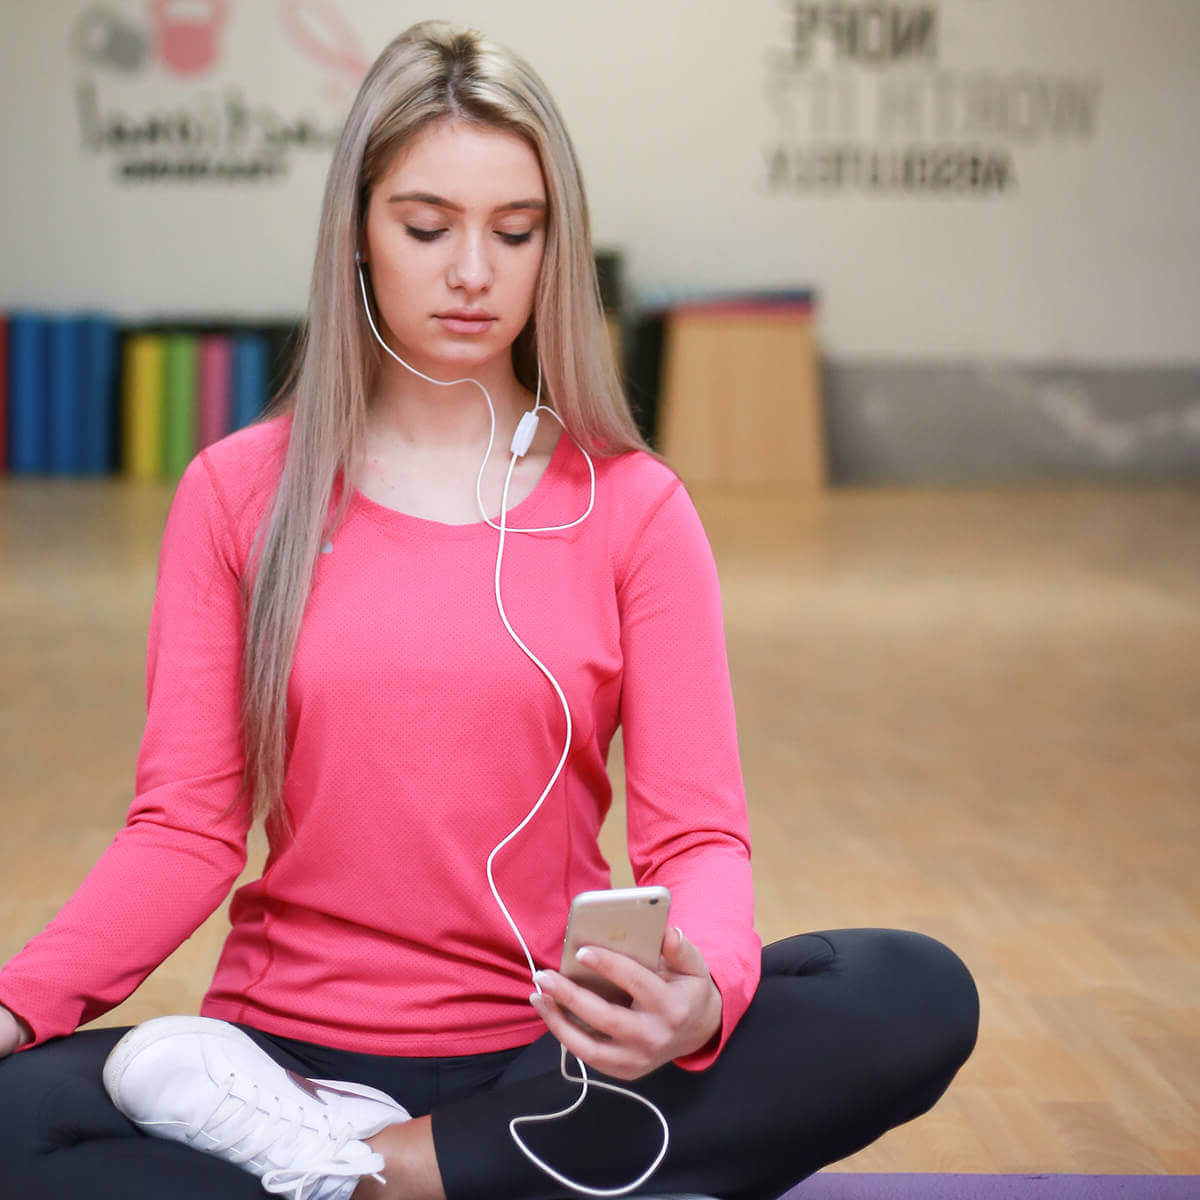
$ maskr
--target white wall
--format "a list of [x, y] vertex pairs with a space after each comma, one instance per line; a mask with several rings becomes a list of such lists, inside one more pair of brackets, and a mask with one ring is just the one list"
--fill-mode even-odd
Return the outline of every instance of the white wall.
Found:
[[[71, 43], [83, 14], [102, 7], [123, 15], [135, 38], [150, 27], [150, 0], [6, 0], [0, 13], [0, 92], [5, 219], [0, 226], [0, 306], [100, 307], [124, 317], [299, 314], [304, 308], [328, 149], [294, 150], [271, 182], [122, 182], [115, 176], [122, 154], [87, 148], [77, 89], [93, 87], [103, 121], [180, 109], [216, 120], [231, 89], [246, 101], [336, 132], [365, 64], [408, 22], [436, 14], [470, 22], [523, 53], [547, 81], [561, 106], [583, 162], [597, 244], [622, 249], [635, 298], [667, 289], [815, 285], [822, 297], [822, 343], [832, 356], [1179, 364], [1200, 361], [1200, 70], [1200, 3], [1192, 0], [948, 0], [933, 4], [936, 34], [917, 61], [884, 67], [847, 62], [828, 30], [833, 6], [820, 4], [811, 57], [781, 75], [777, 63], [795, 50], [796, 5], [776, 0], [605, 0], [599, 3], [462, 0], [439, 5], [342, 0], [230, 0], [214, 66], [190, 77], [174, 73], [151, 55], [138, 66], [89, 65]], [[797, 185], [794, 164], [782, 189], [768, 188], [768, 156], [787, 145], [791, 165], [822, 144], [857, 150], [979, 146], [1002, 161], [1014, 186], [985, 192], [905, 192]], [[1066, 90], [1089, 104], [1073, 132], [1046, 132], [1030, 103]], [[304, 50], [287, 29], [288, 13], [323, 50]], [[174, 0], [178, 9], [204, 10], [218, 0]], [[892, 127], [881, 127], [881, 95], [891, 96]], [[833, 99], [822, 129], [821, 88]]]

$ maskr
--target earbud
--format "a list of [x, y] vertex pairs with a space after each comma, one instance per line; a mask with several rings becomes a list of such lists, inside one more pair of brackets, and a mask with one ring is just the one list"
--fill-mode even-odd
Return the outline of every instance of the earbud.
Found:
[[355, 254], [355, 259], [356, 263], [361, 264], [364, 260], [362, 259], [360, 251], [356, 249]]

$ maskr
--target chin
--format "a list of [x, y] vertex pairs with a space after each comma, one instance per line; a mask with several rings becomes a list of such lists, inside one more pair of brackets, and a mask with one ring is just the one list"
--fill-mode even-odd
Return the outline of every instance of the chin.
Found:
[[[420, 352], [415, 359], [407, 356], [401, 351], [401, 356], [419, 369], [435, 376], [449, 370], [460, 372], [472, 370], [481, 370], [503, 356], [510, 354], [511, 346], [448, 345], [440, 344]], [[404, 370], [399, 364], [393, 363], [400, 371]]]
[[427, 347], [427, 352], [431, 358], [439, 357], [461, 361], [468, 359], [479, 361], [486, 361], [511, 349], [513, 338], [509, 338], [493, 330], [483, 335], [457, 335], [449, 333], [439, 338]]

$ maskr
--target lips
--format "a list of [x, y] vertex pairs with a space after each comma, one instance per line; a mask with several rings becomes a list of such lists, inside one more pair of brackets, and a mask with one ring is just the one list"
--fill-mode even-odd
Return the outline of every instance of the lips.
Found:
[[495, 318], [489, 314], [481, 316], [477, 314], [467, 317], [459, 316], [452, 312], [445, 314], [438, 314], [437, 318], [446, 330], [458, 334], [477, 335], [488, 329]]

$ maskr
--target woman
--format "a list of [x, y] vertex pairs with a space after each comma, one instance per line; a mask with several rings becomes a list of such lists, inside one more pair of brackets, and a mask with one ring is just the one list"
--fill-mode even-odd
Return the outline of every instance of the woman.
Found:
[[[979, 1009], [972, 978], [952, 951], [919, 933], [860, 929], [801, 935], [763, 948], [754, 929], [748, 831], [715, 565], [699, 519], [681, 482], [638, 438], [606, 344], [582, 181], [558, 108], [524, 60], [473, 32], [426, 21], [394, 39], [366, 75], [334, 154], [323, 204], [304, 348], [272, 412], [195, 456], [178, 485], [164, 535], [149, 635], [147, 721], [127, 823], [52, 924], [0, 972], [0, 1147], [4, 1176], [22, 1197], [253, 1197], [523, 1197], [620, 1193], [635, 1184], [748, 1198], [772, 1196], [932, 1106], [974, 1047]], [[596, 836], [612, 797], [604, 763], [617, 726], [623, 727], [630, 855], [637, 882], [670, 888], [672, 921], [657, 971], [598, 950], [592, 965], [634, 997], [627, 1009], [580, 989], [554, 971], [571, 896], [609, 884]], [[74, 1030], [120, 1003], [223, 899], [246, 862], [246, 834], [256, 815], [264, 818], [271, 849], [262, 877], [235, 893], [229, 934], [199, 1017], [166, 1017], [129, 1029]], [[569, 1107], [579, 1092], [567, 1050], [603, 1085], [625, 1080], [666, 1119], [670, 1141], [645, 1105], [600, 1089], [560, 1121], [521, 1123]], [[542, 420], [521, 419], [547, 395], [563, 424]]]

